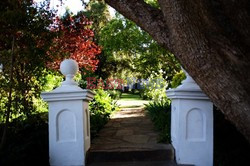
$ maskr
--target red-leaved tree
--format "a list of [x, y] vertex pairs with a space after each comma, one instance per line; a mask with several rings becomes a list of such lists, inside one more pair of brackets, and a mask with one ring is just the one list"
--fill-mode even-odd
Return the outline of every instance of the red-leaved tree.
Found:
[[93, 42], [94, 34], [92, 30], [90, 29], [91, 23], [84, 15], [80, 14], [73, 16], [67, 14], [62, 18], [57, 17], [53, 26], [52, 30], [59, 32], [57, 37], [54, 40], [54, 44], [51, 48], [49, 55], [55, 60], [47, 65], [53, 69], [58, 69], [60, 64], [62, 60], [66, 58], [70, 58], [75, 60], [79, 63], [79, 68], [90, 71], [95, 71], [97, 67], [98, 62], [97, 55], [101, 53], [101, 48]]

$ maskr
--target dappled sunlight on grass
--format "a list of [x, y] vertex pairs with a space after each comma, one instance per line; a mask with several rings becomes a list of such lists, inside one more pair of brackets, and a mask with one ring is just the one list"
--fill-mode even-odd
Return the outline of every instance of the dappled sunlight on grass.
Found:
[[134, 94], [126, 93], [122, 93], [121, 99], [119, 100], [142, 100], [144, 99], [140, 98], [139, 94]]
[[117, 104], [118, 104], [120, 108], [135, 108], [142, 107], [145, 105], [143, 104], [148, 104], [149, 102], [149, 100], [144, 100], [141, 98], [140, 98], [139, 94], [138, 94], [122, 93], [121, 99], [119, 100], [117, 100]]

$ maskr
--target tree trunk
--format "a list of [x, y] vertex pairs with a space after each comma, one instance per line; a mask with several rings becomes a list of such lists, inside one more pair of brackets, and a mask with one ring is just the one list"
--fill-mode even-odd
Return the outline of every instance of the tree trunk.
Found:
[[116, 9], [122, 14], [133, 21], [152, 36], [157, 42], [167, 49], [174, 53], [182, 65], [194, 79], [205, 93], [209, 96], [212, 101], [238, 129], [250, 143], [250, 48], [250, 2], [247, 0], [195, 0], [191, 1], [175, 0], [158, 0], [160, 9], [153, 8], [142, 0], [106, 0], [107, 3]]

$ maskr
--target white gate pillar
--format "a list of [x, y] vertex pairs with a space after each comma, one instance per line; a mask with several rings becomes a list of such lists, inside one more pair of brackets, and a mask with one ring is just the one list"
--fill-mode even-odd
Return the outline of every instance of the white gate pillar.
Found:
[[60, 68], [61, 73], [65, 75], [66, 79], [62, 84], [62, 85], [51, 92], [45, 92], [41, 95], [44, 100], [48, 102], [49, 106], [49, 146], [50, 166], [85, 166], [85, 161], [86, 152], [90, 147], [90, 117], [89, 113], [88, 106], [89, 101], [93, 99], [94, 93], [89, 90], [84, 90], [77, 86], [73, 79], [78, 70], [78, 66], [76, 61], [69, 59], [62, 61]]
[[187, 78], [183, 81], [181, 85], [175, 89], [167, 90], [167, 96], [172, 100], [171, 113], [171, 136], [172, 144], [175, 150], [176, 160], [177, 164], [192, 164], [196, 166], [213, 166], [213, 104], [206, 95], [202, 92], [200, 88], [190, 76], [184, 71]]

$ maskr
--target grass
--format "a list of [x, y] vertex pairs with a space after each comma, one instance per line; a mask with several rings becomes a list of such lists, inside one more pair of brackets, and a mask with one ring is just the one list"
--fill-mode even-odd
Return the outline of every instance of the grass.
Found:
[[119, 106], [119, 108], [139, 108], [143, 106], [140, 105], [123, 105]]
[[144, 99], [140, 98], [139, 94], [134, 94], [126, 93], [122, 93], [120, 101], [121, 100], [134, 100], [132, 101], [137, 100], [142, 100]]
[[144, 100], [141, 98], [140, 98], [139, 94], [123, 93], [122, 94], [121, 98], [117, 101], [117, 105], [118, 104], [120, 108], [135, 108], [144, 106], [144, 104], [146, 104], [150, 101]]

